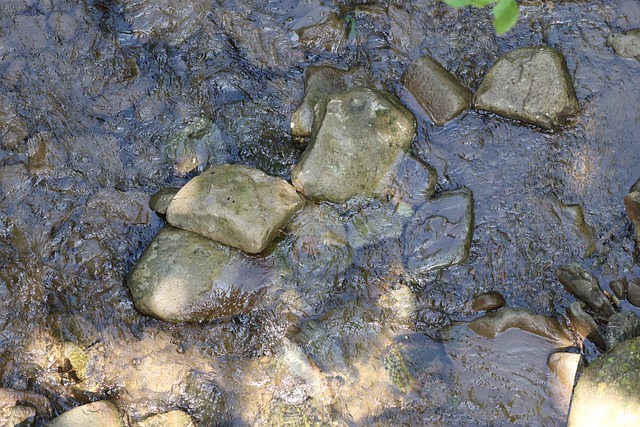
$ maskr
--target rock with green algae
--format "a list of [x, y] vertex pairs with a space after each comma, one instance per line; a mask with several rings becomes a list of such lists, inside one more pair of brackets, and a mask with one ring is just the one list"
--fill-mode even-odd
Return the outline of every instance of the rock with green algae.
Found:
[[590, 425], [602, 427], [628, 427], [640, 425], [640, 396], [638, 392], [640, 385], [640, 337], [620, 343], [596, 359], [586, 368], [580, 377], [574, 392], [568, 423], [568, 427], [580, 427]]

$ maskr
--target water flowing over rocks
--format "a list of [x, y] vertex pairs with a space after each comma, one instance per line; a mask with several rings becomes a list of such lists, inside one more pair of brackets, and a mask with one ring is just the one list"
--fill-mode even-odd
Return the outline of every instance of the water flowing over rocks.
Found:
[[263, 171], [240, 165], [220, 165], [209, 169], [186, 184], [173, 198], [167, 209], [167, 220], [171, 225], [200, 234], [211, 239], [240, 249], [248, 253], [259, 253], [278, 235], [280, 230], [304, 203], [293, 187], [284, 180], [266, 175]]
[[403, 236], [403, 254], [407, 270], [411, 274], [421, 274], [437, 268], [441, 268], [464, 262], [468, 256], [473, 230], [473, 195], [469, 189], [464, 188], [445, 193], [439, 197], [426, 202], [418, 209], [405, 228]]
[[209, 119], [202, 117], [195, 117], [182, 127], [171, 134], [167, 137], [162, 139], [160, 145], [168, 159], [174, 166], [179, 173], [186, 174], [191, 172], [197, 169], [201, 170], [211, 161], [215, 159], [215, 154], [222, 151], [222, 146], [224, 142], [220, 129]]
[[640, 62], [640, 29], [632, 29], [622, 33], [612, 33], [607, 38], [606, 45], [612, 48], [618, 56], [625, 58], [633, 58]]
[[523, 121], [550, 129], [566, 124], [580, 111], [571, 79], [562, 55], [554, 49], [546, 47], [528, 47], [514, 50], [500, 57], [485, 76], [474, 97], [475, 108], [492, 112], [510, 118]]
[[292, 137], [307, 137], [311, 136], [314, 119], [316, 112], [315, 107], [323, 98], [347, 90], [347, 85], [345, 80], [346, 72], [329, 66], [312, 66], [305, 69], [305, 92], [303, 100], [292, 116], [290, 125]]
[[239, 251], [189, 231], [166, 226], [158, 233], [142, 255], [126, 280], [131, 292], [136, 308], [144, 314], [170, 322], [193, 322], [206, 321], [229, 317], [249, 311], [254, 305], [267, 286], [275, 280], [273, 271], [259, 263], [259, 259], [250, 257]]
[[80, 406], [68, 411], [57, 417], [47, 424], [47, 427], [93, 427], [97, 426], [104, 427], [126, 427], [125, 421], [123, 415], [117, 407], [112, 403], [108, 401], [98, 401], [86, 405]]
[[597, 314], [606, 318], [614, 313], [614, 309], [598, 284], [598, 280], [579, 264], [575, 263], [571, 263], [557, 269], [556, 274], [557, 278], [567, 291], [585, 303], [592, 310]]
[[640, 425], [640, 396], [637, 391], [640, 383], [640, 337], [622, 342], [593, 361], [584, 371], [580, 377], [575, 389], [568, 421], [568, 427], [580, 427], [590, 425], [605, 427], [635, 426]]
[[472, 93], [458, 81], [456, 77], [429, 56], [422, 56], [409, 65], [402, 78], [402, 83], [410, 92], [436, 125], [440, 126], [453, 119], [469, 108], [473, 97]]
[[355, 196], [371, 197], [380, 194], [378, 187], [399, 159], [401, 155], [409, 150], [415, 134], [415, 117], [391, 95], [372, 89], [358, 87], [346, 92], [327, 97], [315, 108], [320, 108], [317, 129], [311, 139], [308, 146], [291, 173], [293, 185], [306, 196], [315, 200], [324, 200], [337, 203], [343, 203]]
[[630, 191], [624, 200], [624, 203], [627, 214], [633, 225], [635, 230], [636, 240], [638, 247], [640, 247], [640, 179], [631, 187]]
[[493, 338], [497, 335], [511, 328], [515, 328], [532, 333], [564, 345], [571, 345], [568, 332], [556, 319], [534, 313], [528, 309], [514, 308], [501, 308], [503, 309], [488, 313], [479, 318], [475, 319], [468, 324], [469, 328], [478, 334], [489, 338]]

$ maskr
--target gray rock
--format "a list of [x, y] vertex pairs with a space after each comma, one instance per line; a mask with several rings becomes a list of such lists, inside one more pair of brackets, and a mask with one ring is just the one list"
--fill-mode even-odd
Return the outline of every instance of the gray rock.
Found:
[[640, 336], [640, 319], [634, 312], [629, 312], [625, 313], [616, 313], [609, 318], [606, 331], [606, 347], [607, 351], [611, 349], [621, 342], [633, 338]]
[[293, 187], [284, 180], [266, 175], [263, 171], [240, 165], [221, 165], [210, 168], [201, 175], [194, 178], [175, 195], [167, 210], [167, 221], [173, 226], [197, 233], [216, 241], [235, 247], [251, 254], [261, 252], [277, 236], [280, 230], [304, 203]]
[[472, 309], [476, 311], [489, 311], [498, 309], [504, 306], [506, 302], [503, 296], [499, 292], [492, 291], [477, 296], [473, 298], [472, 303]]
[[167, 209], [172, 200], [174, 196], [178, 193], [179, 189], [175, 188], [163, 188], [156, 193], [152, 196], [149, 202], [149, 207], [157, 213], [162, 215], [166, 215]]
[[620, 33], [612, 33], [607, 38], [606, 45], [613, 48], [614, 52], [618, 55], [624, 58], [633, 58], [640, 61], [640, 29], [633, 29], [625, 32], [624, 34]]
[[372, 197], [380, 194], [379, 185], [405, 152], [409, 150], [415, 134], [415, 117], [391, 95], [376, 90], [359, 87], [346, 92], [329, 96], [317, 107], [321, 110], [316, 118], [317, 127], [306, 149], [291, 174], [293, 184], [300, 192], [313, 199], [342, 203], [355, 196]]
[[172, 162], [177, 171], [184, 174], [191, 172], [195, 170], [204, 168], [215, 153], [220, 150], [224, 142], [220, 129], [209, 119], [201, 117], [196, 117], [181, 128], [169, 135], [165, 140], [161, 141], [160, 146], [170, 162]]
[[579, 379], [574, 392], [568, 422], [568, 427], [598, 426], [605, 427], [636, 426], [640, 425], [640, 395], [637, 388], [640, 383], [640, 338], [635, 338], [621, 343], [606, 353], [595, 359], [584, 371]]
[[626, 298], [626, 294], [628, 285], [626, 279], [621, 279], [619, 280], [615, 280], [611, 282], [610, 282], [609, 286], [611, 290], [614, 294], [619, 300], [623, 300]]
[[142, 421], [133, 424], [133, 427], [196, 427], [190, 416], [186, 413], [178, 410], [174, 410], [166, 413], [156, 415], [149, 417]]
[[440, 126], [453, 119], [470, 107], [473, 95], [467, 88], [462, 85], [456, 77], [429, 56], [423, 56], [410, 64], [402, 77], [402, 83], [409, 91], [435, 124]]
[[470, 190], [463, 188], [458, 190], [445, 193], [436, 199], [430, 200], [421, 206], [406, 226], [403, 237], [403, 254], [408, 272], [420, 274], [434, 269], [446, 267], [463, 262], [467, 259], [471, 243], [473, 228], [473, 196]]
[[356, 214], [345, 223], [348, 242], [350, 247], [357, 250], [365, 246], [377, 244], [387, 240], [397, 239], [402, 235], [403, 229], [414, 213], [411, 205], [402, 202], [395, 204], [388, 202], [382, 202], [374, 201], [358, 210]]
[[344, 19], [335, 13], [329, 13], [324, 20], [312, 24], [295, 30], [299, 43], [309, 49], [336, 53], [340, 50], [348, 37], [347, 26]]
[[126, 425], [120, 410], [112, 403], [108, 401], [99, 401], [77, 407], [60, 415], [48, 423], [46, 427], [125, 427]]
[[431, 165], [427, 164], [411, 155], [404, 155], [396, 167], [395, 172], [391, 174], [391, 181], [389, 185], [389, 191], [392, 197], [393, 202], [397, 204], [401, 202], [407, 203], [417, 207], [421, 205], [434, 195], [437, 178], [437, 172]]
[[640, 278], [636, 278], [631, 280], [628, 285], [627, 292], [627, 300], [633, 305], [640, 308]]
[[488, 313], [479, 318], [475, 319], [468, 324], [469, 328], [478, 334], [488, 338], [493, 338], [498, 334], [512, 328], [520, 329], [535, 334], [564, 345], [570, 345], [571, 341], [567, 331], [556, 319], [534, 313], [528, 309], [516, 308], [501, 308], [503, 309]]
[[625, 197], [624, 202], [625, 207], [628, 216], [634, 226], [637, 244], [640, 248], [640, 187], [639, 181], [634, 184], [631, 192]]
[[489, 111], [510, 118], [520, 120], [550, 129], [566, 124], [580, 109], [564, 59], [560, 53], [554, 49], [546, 47], [529, 47], [514, 50], [500, 57], [486, 75], [474, 98], [474, 105], [477, 109]]
[[259, 259], [250, 257], [239, 251], [188, 231], [166, 226], [157, 234], [144, 252], [127, 278], [127, 285], [131, 291], [136, 308], [144, 314], [170, 322], [194, 322], [214, 320], [249, 312], [269, 284], [275, 280], [273, 271], [259, 264]]
[[573, 353], [567, 352], [555, 352], [550, 354], [547, 360], [547, 365], [551, 371], [555, 374], [563, 385], [570, 388], [573, 388], [576, 376], [583, 369], [585, 364], [583, 356], [578, 352]]
[[606, 348], [605, 340], [601, 331], [601, 330], [593, 318], [584, 309], [581, 302], [576, 301], [567, 308], [567, 314], [574, 328], [583, 338], [587, 338], [602, 350]]
[[556, 275], [559, 280], [566, 290], [577, 298], [586, 303], [588, 307], [600, 316], [607, 317], [614, 313], [614, 309], [600, 287], [596, 278], [580, 265], [576, 263], [572, 263], [561, 267], [556, 270]]
[[315, 113], [315, 107], [324, 97], [340, 92], [345, 91], [347, 88], [345, 77], [346, 72], [329, 66], [310, 66], [305, 71], [305, 94], [301, 103], [293, 114], [291, 120], [291, 134], [295, 137], [307, 137], [311, 136]]

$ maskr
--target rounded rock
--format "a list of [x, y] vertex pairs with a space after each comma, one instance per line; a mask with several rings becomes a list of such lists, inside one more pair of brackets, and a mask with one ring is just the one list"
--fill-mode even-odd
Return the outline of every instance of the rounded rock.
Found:
[[609, 286], [611, 290], [614, 294], [619, 300], [625, 300], [628, 285], [625, 279], [621, 279], [619, 280], [615, 280], [609, 283]]
[[640, 278], [635, 278], [629, 282], [627, 290], [627, 298], [630, 303], [636, 307], [640, 307]]
[[472, 309], [475, 311], [489, 311], [498, 309], [504, 306], [506, 302], [504, 298], [499, 292], [492, 291], [477, 296], [473, 298], [472, 303]]

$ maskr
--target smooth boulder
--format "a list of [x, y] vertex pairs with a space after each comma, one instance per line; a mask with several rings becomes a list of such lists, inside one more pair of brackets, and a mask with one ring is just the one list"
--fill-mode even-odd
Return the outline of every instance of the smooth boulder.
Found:
[[66, 412], [57, 417], [48, 423], [46, 427], [125, 427], [126, 425], [120, 410], [112, 403], [108, 401], [98, 401], [92, 403], [80, 406]]
[[595, 359], [584, 371], [580, 377], [575, 389], [568, 421], [568, 427], [598, 426], [603, 427], [630, 427], [640, 425], [640, 395], [637, 390], [640, 385], [640, 337], [622, 342], [606, 353]]
[[529, 47], [513, 50], [500, 57], [485, 76], [474, 97], [474, 108], [495, 113], [510, 118], [523, 121], [549, 129], [567, 124], [579, 111], [579, 106], [570, 76], [564, 58], [557, 50], [547, 47]]
[[136, 308], [145, 315], [171, 322], [195, 322], [215, 320], [249, 312], [270, 283], [275, 280], [273, 271], [259, 263], [260, 259], [247, 256], [238, 250], [221, 244], [189, 231], [166, 226], [154, 237], [127, 278], [127, 284], [131, 292]]
[[332, 95], [326, 98], [318, 105], [317, 128], [314, 124], [314, 132], [307, 148], [292, 171], [291, 176], [293, 184], [300, 192], [311, 199], [342, 203], [355, 196], [374, 197], [385, 191], [378, 187], [402, 156], [410, 147], [415, 134], [416, 125], [414, 116], [392, 96], [383, 92], [359, 86], [347, 92]]
[[435, 124], [440, 126], [455, 118], [470, 107], [473, 95], [458, 79], [440, 64], [428, 56], [423, 56], [411, 63], [402, 77], [402, 83], [409, 91]]
[[167, 220], [172, 226], [195, 232], [211, 239], [240, 249], [250, 254], [259, 253], [277, 236], [280, 230], [304, 203], [293, 187], [284, 180], [270, 176], [259, 170], [241, 165], [231, 165], [227, 164], [210, 168], [186, 184], [173, 198], [167, 209]]
[[439, 197], [425, 202], [416, 212], [406, 226], [403, 236], [403, 255], [408, 272], [418, 274], [464, 262], [468, 257], [473, 231], [473, 194], [467, 187], [457, 190], [444, 193]]

